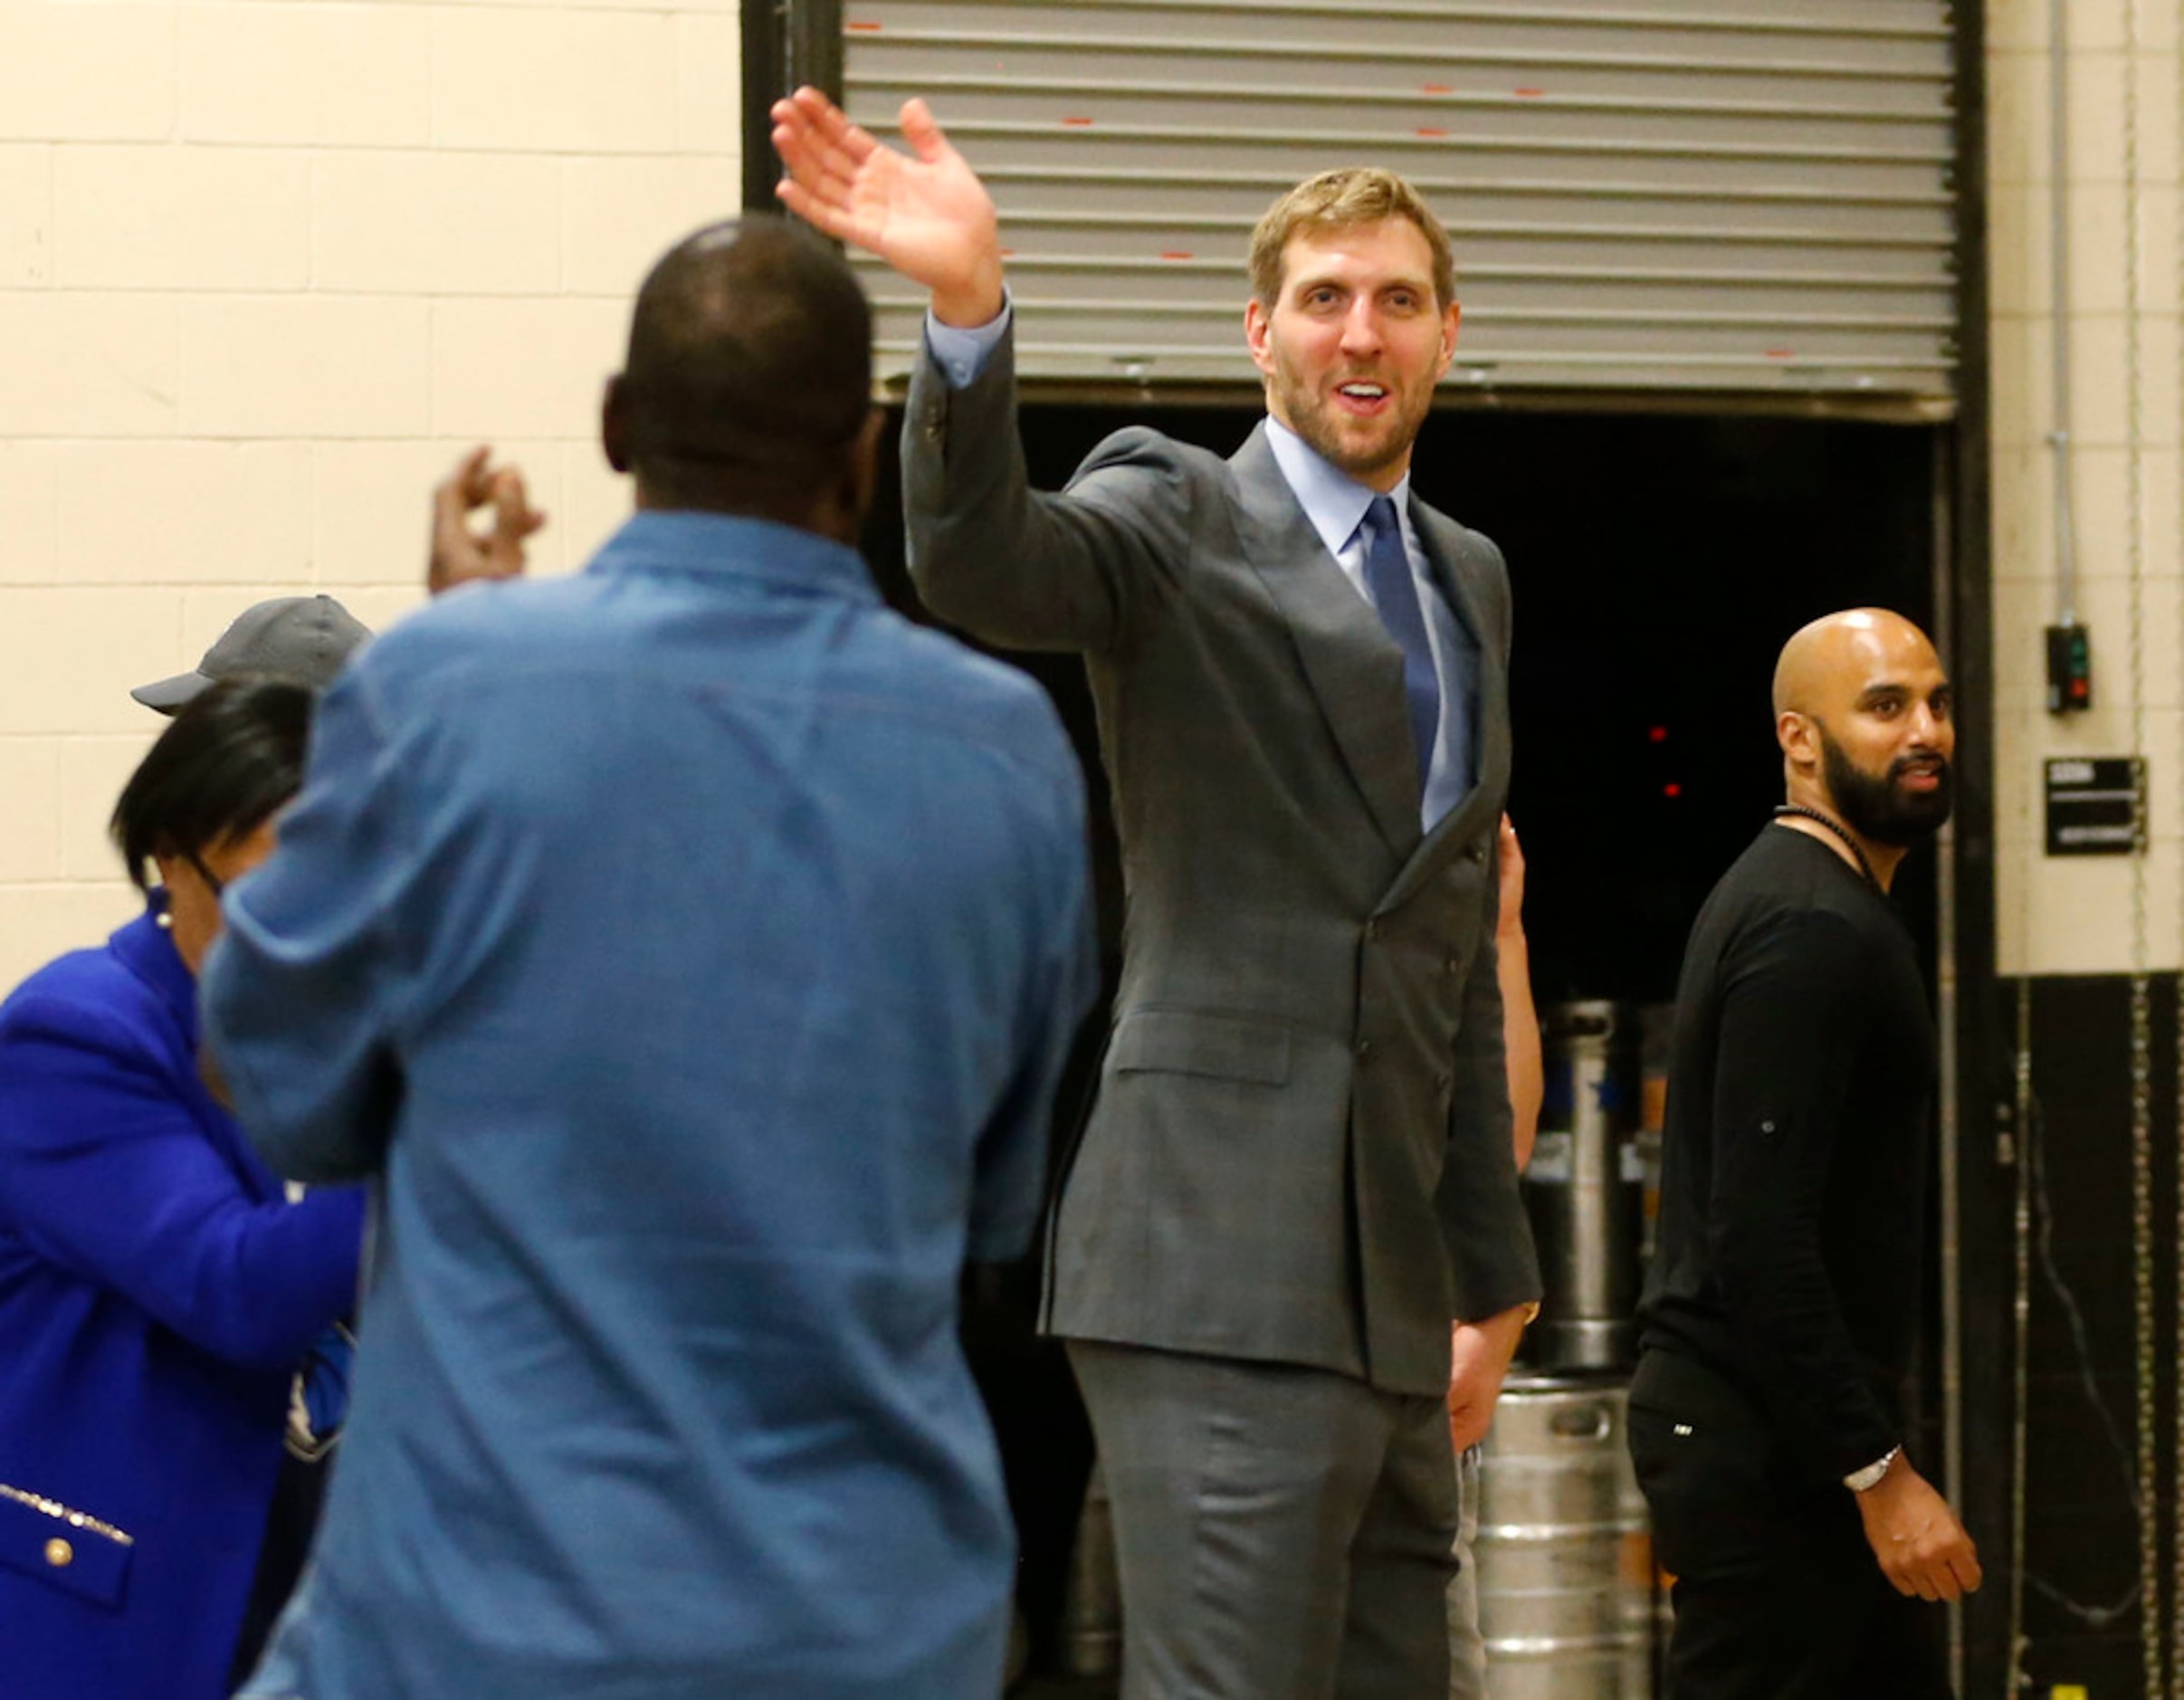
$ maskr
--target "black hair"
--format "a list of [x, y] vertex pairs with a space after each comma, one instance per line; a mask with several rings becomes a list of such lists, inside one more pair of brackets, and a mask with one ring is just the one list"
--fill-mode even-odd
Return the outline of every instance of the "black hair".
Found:
[[214, 846], [250, 835], [295, 795], [300, 787], [315, 693], [307, 686], [285, 680], [241, 677], [217, 682], [184, 704], [124, 786], [110, 824], [110, 834], [138, 888], [149, 890], [148, 866], [157, 855], [196, 857]]
[[643, 475], [675, 479], [681, 473], [798, 485], [838, 469], [872, 409], [871, 311], [862, 287], [841, 253], [800, 224], [776, 215], [752, 215], [701, 229], [670, 250], [645, 278], [633, 312], [625, 369], [620, 382], [633, 467]]

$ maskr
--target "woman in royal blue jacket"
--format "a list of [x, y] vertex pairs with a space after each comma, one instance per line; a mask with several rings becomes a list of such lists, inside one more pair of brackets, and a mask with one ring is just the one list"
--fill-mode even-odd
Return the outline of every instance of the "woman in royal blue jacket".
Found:
[[262, 682], [215, 685], [183, 710], [123, 790], [112, 832], [148, 907], [100, 949], [70, 953], [32, 976], [0, 1008], [0, 1691], [14, 1700], [211, 1700], [226, 1695], [285, 1446], [302, 1415], [297, 1374], [354, 1303], [364, 1207], [355, 1189], [315, 1192], [293, 1203], [198, 1076], [196, 973], [220, 925], [220, 889], [270, 852], [276, 813], [299, 787], [312, 698], [301, 686]]

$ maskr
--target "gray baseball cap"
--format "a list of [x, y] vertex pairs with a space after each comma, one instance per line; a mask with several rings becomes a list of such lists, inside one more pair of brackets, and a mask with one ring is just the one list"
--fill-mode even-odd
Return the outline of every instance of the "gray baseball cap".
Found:
[[319, 595], [276, 598], [256, 604], [241, 614], [205, 654], [195, 670], [131, 690], [133, 699], [163, 713], [171, 714], [215, 681], [240, 676], [272, 676], [322, 689], [334, 680], [350, 654], [371, 636], [371, 632], [329, 596]]

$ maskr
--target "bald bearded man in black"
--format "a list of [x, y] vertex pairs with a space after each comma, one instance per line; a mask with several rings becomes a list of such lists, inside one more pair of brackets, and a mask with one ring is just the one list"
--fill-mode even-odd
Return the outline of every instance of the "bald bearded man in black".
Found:
[[1921, 1279], [1937, 1041], [1916, 952], [1886, 893], [1903, 855], [1948, 817], [1954, 738], [1949, 683], [1929, 639], [1899, 615], [1863, 608], [1817, 620], [1790, 638], [1775, 673], [1774, 706], [1788, 801], [1719, 883], [1695, 923], [1682, 972], [1668, 1097], [1658, 1251], [1647, 1285], [1629, 1434], [1662, 1563], [1676, 1578], [1668, 1700], [1935, 1700], [1949, 1694], [1939, 1604], [1979, 1586], [1979, 1560], [1961, 1523], [1903, 1452], [1901, 1389], [1911, 1367]]

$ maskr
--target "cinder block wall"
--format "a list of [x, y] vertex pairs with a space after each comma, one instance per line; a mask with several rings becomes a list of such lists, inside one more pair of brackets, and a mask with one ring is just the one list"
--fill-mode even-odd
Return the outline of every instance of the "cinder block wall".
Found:
[[535, 548], [540, 571], [577, 565], [627, 508], [595, 444], [596, 396], [617, 358], [628, 300], [649, 259], [688, 227], [734, 210], [739, 189], [738, 0], [0, 0], [0, 990], [59, 950], [98, 940], [134, 908], [102, 828], [120, 783], [162, 722], [128, 699], [128, 687], [190, 665], [237, 611], [262, 597], [321, 587], [380, 627], [418, 599], [427, 487], [466, 445], [487, 439], [522, 464], [553, 521]]
[[[1999, 965], [2005, 973], [2086, 973], [2175, 969], [2184, 959], [2184, 764], [2178, 759], [2184, 710], [2184, 476], [2180, 476], [2179, 195], [2179, 8], [2164, 0], [2067, 0], [2066, 320], [2072, 334], [2070, 396], [2079, 616], [2092, 630], [2096, 708], [2064, 721], [2045, 713], [2042, 628], [2056, 617], [2053, 355], [2056, 317], [2048, 230], [2053, 207], [2047, 0], [1988, 0], [1994, 490]], [[2147, 858], [2047, 858], [2042, 852], [2041, 761], [2049, 755], [2128, 755], [2141, 748], [2151, 761], [2151, 844]], [[2135, 625], [2140, 660], [2135, 694], [2131, 654]], [[2128, 263], [2135, 217], [2136, 276]], [[2135, 462], [2138, 526], [2131, 526]]]

